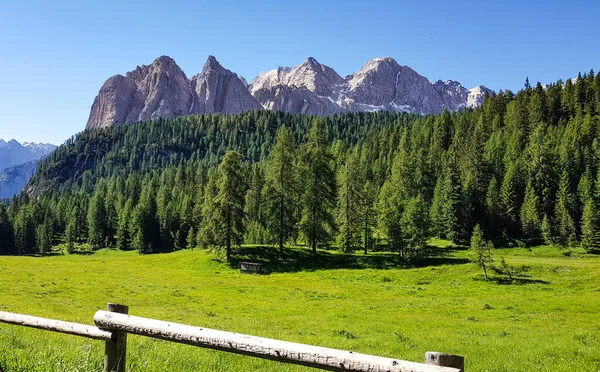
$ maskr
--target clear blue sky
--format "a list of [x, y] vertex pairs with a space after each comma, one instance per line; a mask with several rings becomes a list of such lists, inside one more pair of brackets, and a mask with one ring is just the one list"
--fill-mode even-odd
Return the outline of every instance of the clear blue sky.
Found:
[[0, 3], [0, 138], [60, 144], [70, 136], [84, 129], [92, 102], [103, 82], [112, 75], [123, 74], [141, 64], [148, 64], [161, 54], [173, 57], [189, 77], [199, 72], [209, 54], [215, 55], [221, 64], [251, 80], [259, 73], [280, 66], [296, 65], [310, 55], [332, 67], [344, 76], [358, 69], [367, 59], [390, 55], [401, 64], [410, 66], [431, 81], [453, 79], [468, 87], [482, 84], [494, 89], [520, 89], [527, 75], [532, 82], [548, 82], [600, 68], [600, 49], [598, 45], [600, 4], [599, 0], [513, 1], [399, 1], [318, 0], [290, 1], [168, 1], [160, 2], [129, 0], [111, 1], [7, 0]]

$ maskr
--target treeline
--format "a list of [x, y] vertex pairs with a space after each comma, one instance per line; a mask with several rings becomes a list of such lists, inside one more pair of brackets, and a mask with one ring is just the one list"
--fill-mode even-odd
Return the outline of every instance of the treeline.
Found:
[[249, 112], [238, 115], [209, 115], [160, 120], [80, 133], [43, 161], [25, 193], [0, 208], [0, 249], [5, 253], [44, 253], [60, 242], [72, 250], [85, 242], [93, 249], [104, 247], [156, 252], [200, 246], [230, 247], [244, 243], [271, 244], [306, 244], [312, 249], [333, 244], [345, 251], [370, 250], [377, 241], [407, 257], [427, 254], [425, 240], [436, 235], [456, 242], [468, 238], [478, 223], [489, 238], [504, 237], [565, 246], [581, 245], [592, 253], [600, 251], [600, 174], [600, 77], [591, 72], [573, 80], [532, 88], [528, 83], [520, 93], [503, 92], [487, 98], [480, 109], [422, 117], [385, 113], [346, 114], [324, 118], [269, 112]]

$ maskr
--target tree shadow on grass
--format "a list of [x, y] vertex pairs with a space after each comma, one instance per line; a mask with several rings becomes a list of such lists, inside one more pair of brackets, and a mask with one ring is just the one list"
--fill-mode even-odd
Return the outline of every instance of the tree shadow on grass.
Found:
[[497, 277], [491, 277], [487, 279], [489, 282], [493, 282], [499, 285], [520, 285], [537, 284], [541, 284], [548, 285], [552, 283], [544, 280], [533, 279], [527, 278], [519, 278]]
[[408, 262], [402, 260], [397, 253], [383, 253], [379, 252], [366, 255], [360, 254], [346, 254], [321, 250], [314, 254], [309, 249], [291, 248], [285, 248], [282, 253], [275, 247], [258, 246], [254, 247], [240, 247], [233, 252], [232, 259], [229, 265], [234, 268], [240, 268], [240, 262], [251, 262], [262, 263], [264, 273], [279, 272], [287, 272], [310, 271], [330, 269], [387, 269], [462, 264], [469, 262], [467, 259], [439, 256], [424, 257], [412, 260]]

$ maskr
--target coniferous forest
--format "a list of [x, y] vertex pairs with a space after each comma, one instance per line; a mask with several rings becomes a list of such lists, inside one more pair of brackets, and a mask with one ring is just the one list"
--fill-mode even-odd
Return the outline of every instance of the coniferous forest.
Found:
[[245, 112], [239, 115], [202, 115], [165, 119], [82, 132], [69, 140], [43, 161], [24, 192], [0, 206], [0, 254], [46, 254], [59, 245], [70, 252], [108, 247], [150, 253], [197, 247], [221, 247], [230, 259], [232, 248], [244, 244], [272, 244], [283, 250], [288, 245], [304, 245], [309, 249], [336, 247], [345, 252], [387, 249], [407, 259], [428, 254], [426, 240], [435, 236], [458, 243], [467, 241], [478, 224], [486, 237], [534, 244], [543, 242], [566, 248], [580, 245], [592, 253], [600, 252], [600, 78], [591, 71], [575, 79], [546, 86], [530, 86], [528, 80], [520, 93], [502, 92], [486, 98], [481, 108], [426, 116], [382, 112], [346, 114], [329, 117], [294, 115], [268, 111]]

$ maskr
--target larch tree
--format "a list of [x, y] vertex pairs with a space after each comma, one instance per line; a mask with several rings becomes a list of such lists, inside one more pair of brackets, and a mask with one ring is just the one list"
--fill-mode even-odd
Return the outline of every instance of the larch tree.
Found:
[[298, 189], [296, 159], [296, 148], [293, 137], [285, 126], [281, 126], [277, 132], [276, 141], [266, 163], [266, 172], [265, 176], [266, 180], [265, 207], [267, 216], [266, 221], [268, 230], [275, 237], [281, 253], [284, 248], [284, 244], [289, 240], [294, 233], [296, 222], [296, 215], [295, 211], [298, 197]]
[[306, 239], [313, 253], [317, 253], [317, 246], [321, 243], [329, 241], [335, 229], [335, 220], [332, 213], [335, 206], [336, 196], [336, 183], [335, 176], [332, 166], [333, 159], [329, 150], [327, 132], [323, 118], [318, 118], [313, 121], [312, 127], [308, 135], [308, 142], [303, 149], [301, 169], [302, 193], [301, 199], [302, 210], [299, 224], [300, 230]]
[[339, 168], [338, 175], [338, 182], [337, 221], [340, 231], [338, 238], [338, 246], [344, 252], [353, 252], [360, 247], [361, 239], [360, 194], [362, 190], [361, 177], [356, 159], [350, 154], [346, 159], [344, 164]]
[[0, 255], [6, 255], [15, 253], [15, 245], [13, 225], [9, 215], [6, 207], [4, 204], [0, 204]]
[[240, 246], [243, 241], [243, 237], [245, 230], [244, 222], [245, 216], [244, 208], [245, 204], [245, 195], [247, 186], [244, 177], [242, 169], [242, 157], [239, 152], [229, 151], [225, 155], [219, 166], [219, 171], [218, 192], [215, 198], [216, 214], [215, 218], [216, 224], [215, 237], [217, 246], [226, 248], [226, 260], [231, 263], [232, 251], [232, 245]]
[[478, 223], [475, 227], [471, 236], [470, 248], [471, 252], [471, 259], [478, 267], [482, 269], [484, 274], [485, 280], [488, 280], [487, 270], [489, 266], [493, 260], [491, 252], [493, 245], [492, 243], [484, 239], [483, 232]]

